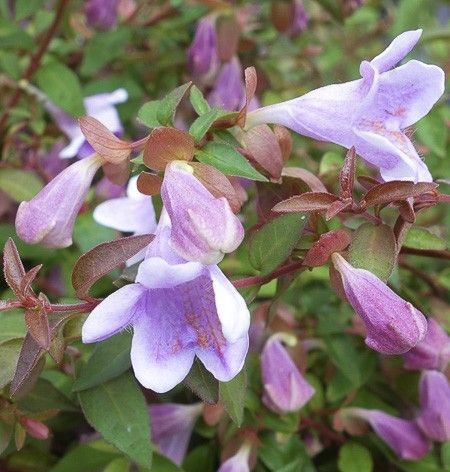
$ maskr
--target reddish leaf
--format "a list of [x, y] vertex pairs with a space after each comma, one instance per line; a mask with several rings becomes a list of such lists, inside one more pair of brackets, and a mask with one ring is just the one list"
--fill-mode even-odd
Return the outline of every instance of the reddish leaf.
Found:
[[402, 216], [400, 215], [399, 215], [394, 226], [393, 232], [394, 232], [395, 239], [396, 243], [397, 253], [399, 252], [401, 248], [409, 230], [411, 228], [412, 224], [404, 220]]
[[299, 179], [306, 183], [310, 189], [314, 192], [327, 192], [326, 188], [322, 181], [312, 173], [305, 169], [297, 167], [285, 167], [282, 172], [282, 177], [290, 177]]
[[292, 24], [293, 18], [293, 2], [287, 2], [284, 0], [273, 0], [271, 3], [271, 7], [270, 18], [272, 23], [276, 29], [280, 32], [284, 32], [288, 31]]
[[245, 69], [244, 73], [245, 79], [245, 103], [241, 110], [240, 110], [236, 120], [240, 127], [244, 127], [246, 119], [247, 110], [250, 103], [254, 96], [256, 91], [257, 79], [256, 71], [254, 67], [250, 67]]
[[81, 130], [89, 143], [93, 148], [97, 154], [107, 161], [116, 164], [128, 159], [132, 149], [132, 146], [128, 143], [118, 138], [99, 121], [93, 117], [89, 116], [86, 116], [79, 119], [79, 123]]
[[217, 46], [219, 58], [220, 58], [221, 62], [229, 62], [235, 55], [237, 51], [240, 33], [240, 27], [233, 15], [223, 15], [218, 18], [216, 24]]
[[42, 264], [38, 264], [40, 265], [34, 267], [27, 272], [22, 279], [20, 289], [21, 293], [30, 293], [31, 287], [32, 282], [34, 281], [38, 273], [42, 267]]
[[368, 190], [375, 186], [380, 184], [380, 181], [379, 181], [374, 178], [367, 176], [361, 176], [357, 177], [357, 179], [360, 184], [364, 189]]
[[181, 160], [190, 161], [193, 157], [195, 146], [193, 138], [187, 133], [179, 129], [168, 127], [160, 127], [154, 129], [147, 141], [144, 150], [144, 155], [143, 159], [146, 166], [157, 171], [163, 171], [168, 163], [174, 160]]
[[392, 181], [379, 184], [370, 189], [361, 200], [361, 207], [367, 206], [382, 205], [397, 201], [405, 200], [410, 197], [415, 197], [425, 193], [434, 191], [439, 186], [435, 183], [431, 182], [421, 182], [416, 184], [408, 181]]
[[41, 348], [47, 350], [50, 344], [50, 331], [47, 313], [44, 309], [30, 309], [25, 311], [25, 320], [28, 332], [34, 339]]
[[295, 196], [277, 204], [272, 210], [276, 212], [299, 212], [322, 211], [327, 210], [331, 204], [339, 200], [339, 197], [329, 193], [323, 192], [308, 192], [303, 194]]
[[339, 178], [342, 196], [346, 197], [350, 197], [353, 192], [355, 174], [356, 152], [354, 147], [353, 147], [347, 151], [343, 167], [342, 167]]
[[118, 185], [123, 185], [127, 182], [130, 172], [130, 165], [129, 160], [124, 160], [117, 164], [114, 164], [110, 162], [105, 162], [102, 167], [105, 175], [110, 181]]
[[146, 195], [155, 195], [160, 193], [162, 182], [162, 178], [157, 175], [146, 172], [140, 172], [137, 182], [137, 187], [140, 192]]
[[342, 229], [338, 229], [327, 232], [321, 235], [318, 241], [316, 241], [308, 251], [303, 261], [304, 265], [311, 267], [315, 267], [323, 265], [327, 262], [330, 256], [335, 252], [340, 252], [347, 248], [351, 241], [351, 234], [347, 231]]
[[19, 298], [21, 298], [25, 295], [21, 289], [22, 280], [25, 275], [25, 271], [14, 241], [9, 237], [5, 244], [3, 253], [4, 276], [8, 285]]
[[194, 174], [215, 197], [225, 197], [228, 201], [233, 212], [238, 213], [241, 207], [241, 203], [235, 190], [229, 179], [223, 174], [215, 168], [207, 164], [194, 162], [190, 164], [194, 169]]
[[285, 164], [288, 160], [292, 151], [293, 142], [291, 134], [288, 129], [284, 127], [279, 125], [274, 125], [273, 131], [278, 141], [279, 146], [281, 151], [283, 161]]
[[137, 235], [118, 239], [100, 244], [81, 256], [77, 261], [72, 272], [72, 284], [79, 299], [86, 299], [90, 288], [100, 278], [121, 264], [147, 246], [153, 239], [154, 235]]
[[263, 124], [252, 128], [244, 133], [243, 133], [241, 142], [244, 148], [250, 155], [249, 157], [263, 169], [275, 180], [279, 180], [284, 163], [279, 143], [277, 137], [268, 125]]
[[414, 223], [416, 219], [416, 215], [414, 209], [414, 203], [412, 198], [408, 198], [407, 200], [399, 202], [398, 205], [399, 212], [400, 214], [406, 222], [410, 223]]
[[338, 200], [332, 203], [328, 208], [326, 212], [325, 217], [327, 221], [329, 220], [341, 212], [352, 206], [353, 202], [352, 198], [348, 198], [344, 200]]

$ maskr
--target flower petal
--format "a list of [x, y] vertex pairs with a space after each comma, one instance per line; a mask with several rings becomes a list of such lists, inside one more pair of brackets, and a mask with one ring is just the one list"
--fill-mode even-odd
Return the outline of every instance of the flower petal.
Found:
[[404, 58], [414, 47], [418, 41], [422, 33], [422, 29], [416, 29], [418, 30], [407, 31], [396, 37], [384, 51], [371, 60], [371, 64], [381, 73], [389, 70]]
[[139, 307], [139, 301], [145, 293], [146, 289], [139, 284], [130, 284], [121, 288], [109, 296], [98, 305], [91, 313], [85, 322], [82, 328], [82, 339], [84, 343], [88, 343], [100, 341], [113, 335], [125, 328], [131, 323]]

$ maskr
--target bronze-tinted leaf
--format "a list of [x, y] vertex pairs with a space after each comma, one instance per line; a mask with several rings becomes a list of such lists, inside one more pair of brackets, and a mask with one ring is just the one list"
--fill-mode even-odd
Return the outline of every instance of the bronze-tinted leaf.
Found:
[[218, 19], [216, 23], [217, 46], [219, 58], [220, 58], [221, 62], [229, 62], [236, 54], [239, 42], [240, 31], [240, 27], [234, 16], [235, 15], [221, 15]]
[[128, 159], [132, 149], [131, 144], [121, 140], [116, 136], [98, 120], [90, 116], [86, 116], [79, 119], [79, 123], [81, 130], [89, 143], [97, 154], [107, 161], [116, 164]]
[[105, 175], [110, 181], [118, 185], [123, 185], [127, 182], [130, 172], [130, 164], [129, 160], [124, 160], [116, 164], [111, 163], [113, 162], [105, 162], [102, 167]]
[[274, 125], [273, 131], [278, 141], [280, 148], [282, 156], [283, 161], [285, 164], [288, 160], [292, 151], [293, 141], [292, 136], [288, 129], [283, 126], [279, 125]]
[[190, 164], [194, 169], [194, 174], [215, 197], [225, 197], [228, 201], [233, 212], [238, 213], [241, 207], [241, 202], [233, 186], [230, 181], [225, 175], [215, 168], [207, 164], [194, 162]]
[[42, 264], [38, 264], [40, 265], [34, 267], [27, 272], [26, 273], [22, 279], [20, 289], [21, 293], [30, 293], [31, 287], [32, 282], [34, 281], [38, 273], [42, 267]]
[[118, 239], [100, 244], [81, 256], [77, 261], [72, 272], [72, 284], [79, 299], [87, 299], [89, 290], [96, 281], [116, 267], [120, 265], [144, 248], [152, 241], [154, 235], [137, 235]]
[[3, 252], [3, 260], [4, 276], [6, 281], [9, 286], [18, 297], [22, 297], [23, 295], [21, 288], [22, 280], [25, 275], [25, 271], [14, 241], [9, 237], [5, 244]]
[[348, 198], [344, 200], [338, 200], [332, 203], [331, 203], [326, 212], [325, 217], [327, 221], [329, 220], [341, 212], [352, 206], [353, 202], [352, 198]]
[[276, 135], [268, 125], [262, 124], [263, 125], [256, 126], [243, 133], [241, 142], [244, 148], [250, 155], [249, 157], [268, 173], [272, 179], [276, 180], [280, 179], [284, 162], [280, 146]]
[[27, 328], [28, 333], [31, 335], [41, 348], [47, 350], [50, 344], [50, 332], [49, 323], [46, 310], [42, 308], [40, 309], [29, 309], [25, 311], [25, 320]]
[[321, 235], [318, 241], [315, 242], [308, 251], [303, 261], [304, 265], [311, 267], [315, 267], [323, 265], [327, 262], [332, 253], [344, 251], [351, 242], [351, 235], [347, 230], [341, 229], [333, 230]]
[[310, 189], [314, 192], [323, 192], [327, 193], [327, 190], [325, 186], [319, 178], [309, 171], [305, 169], [297, 167], [285, 167], [282, 172], [282, 177], [290, 177], [299, 179], [306, 183]]
[[434, 191], [438, 186], [438, 184], [431, 182], [425, 182], [415, 183], [408, 181], [392, 181], [380, 184], [373, 187], [366, 193], [361, 201], [361, 206], [371, 206], [388, 204], [392, 202], [405, 200], [410, 197], [416, 197], [425, 193]]
[[414, 223], [416, 219], [415, 211], [414, 210], [414, 203], [412, 198], [409, 198], [405, 200], [398, 203], [398, 207], [400, 215], [401, 215], [406, 222], [410, 223]]
[[356, 152], [354, 146], [347, 151], [344, 163], [339, 176], [340, 186], [341, 190], [341, 194], [345, 197], [350, 197], [353, 192], [355, 173], [356, 156]]
[[284, 0], [273, 0], [271, 3], [270, 19], [275, 28], [280, 32], [286, 32], [291, 27], [293, 19], [293, 2]]
[[326, 211], [331, 204], [339, 200], [338, 196], [325, 192], [309, 192], [292, 197], [287, 200], [281, 202], [274, 206], [273, 211], [278, 212], [299, 212], [322, 211]]
[[368, 176], [359, 176], [358, 175], [357, 180], [362, 187], [367, 190], [368, 190], [375, 186], [380, 184], [380, 181], [372, 177]]
[[141, 172], [138, 177], [137, 182], [137, 187], [140, 192], [146, 195], [155, 195], [160, 193], [162, 182], [162, 178], [157, 175], [146, 172]]
[[256, 90], [257, 80], [256, 69], [253, 67], [249, 67], [244, 70], [245, 82], [245, 104], [239, 112], [237, 119], [237, 124], [242, 127], [245, 125], [247, 110], [249, 105], [255, 94]]
[[160, 127], [153, 130], [145, 145], [143, 158], [145, 166], [157, 171], [163, 171], [168, 163], [174, 160], [181, 160], [190, 161], [193, 157], [195, 146], [193, 138], [187, 133], [179, 129], [168, 127]]

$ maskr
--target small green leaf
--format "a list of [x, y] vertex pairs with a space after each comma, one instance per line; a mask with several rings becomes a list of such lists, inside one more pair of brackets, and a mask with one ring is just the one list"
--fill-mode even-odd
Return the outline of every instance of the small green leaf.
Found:
[[75, 412], [79, 410], [70, 400], [49, 381], [40, 377], [33, 389], [24, 398], [20, 399], [19, 404], [20, 407], [27, 411], [34, 412], [38, 412], [55, 408], [64, 411], [68, 411]]
[[26, 171], [20, 169], [4, 168], [0, 170], [0, 190], [4, 191], [7, 195], [17, 202], [27, 201], [33, 198], [43, 187], [43, 182], [37, 175], [32, 172]]
[[189, 388], [206, 403], [212, 404], [216, 404], [219, 398], [219, 383], [207, 369], [196, 359], [189, 373], [184, 381], [185, 385]]
[[219, 387], [220, 397], [224, 404], [226, 410], [235, 424], [240, 427], [242, 423], [244, 415], [244, 410], [246, 394], [247, 378], [245, 368], [243, 368], [240, 373], [228, 382], [220, 382]]
[[396, 262], [397, 252], [395, 238], [394, 234], [391, 228], [386, 224], [376, 225], [369, 223], [365, 223], [356, 230], [353, 236], [353, 240], [349, 249], [349, 261], [354, 267], [368, 270], [373, 273], [383, 281], [387, 281], [391, 274]]
[[157, 118], [160, 123], [165, 126], [172, 124], [173, 117], [177, 108], [183, 97], [191, 85], [191, 82], [189, 82], [179, 87], [178, 87], [164, 97], [160, 102], [157, 112]]
[[7, 424], [1, 421], [0, 422], [0, 456], [8, 446], [10, 442], [12, 435], [13, 429], [13, 425], [11, 424]]
[[408, 232], [405, 239], [403, 245], [407, 247], [412, 248], [424, 250], [443, 250], [447, 248], [447, 245], [445, 241], [429, 231], [427, 229], [419, 227], [412, 227]]
[[77, 75], [70, 69], [63, 64], [58, 62], [50, 62], [39, 69], [35, 76], [39, 87], [45, 92], [52, 102], [73, 116], [81, 116], [85, 114], [81, 85]]
[[23, 340], [21, 339], [12, 339], [7, 341], [0, 344], [0, 390], [8, 384], [12, 379], [14, 375]]
[[236, 150], [226, 144], [211, 142], [195, 154], [197, 158], [200, 162], [211, 165], [227, 175], [238, 176], [247, 178], [254, 180], [266, 182], [267, 180], [264, 176], [254, 169], [248, 161]]
[[154, 100], [144, 103], [146, 104], [142, 105], [138, 112], [138, 120], [147, 126], [151, 128], [157, 127], [162, 125], [157, 118], [157, 113], [161, 102], [158, 100]]
[[81, 252], [85, 253], [97, 245], [102, 243], [106, 240], [113, 240], [116, 236], [116, 232], [112, 229], [97, 223], [92, 217], [92, 213], [87, 212], [79, 215], [76, 220], [73, 233], [73, 240], [75, 244], [77, 244]]
[[340, 472], [373, 472], [373, 461], [369, 450], [365, 447], [356, 442], [350, 441], [340, 447], [338, 461], [338, 467]]
[[194, 109], [198, 115], [202, 115], [206, 113], [211, 110], [211, 108], [207, 101], [204, 97], [201, 91], [193, 84], [190, 91], [190, 101]]
[[225, 114], [228, 114], [228, 112], [224, 112], [220, 110], [216, 109], [212, 109], [203, 114], [196, 119], [192, 124], [189, 130], [189, 132], [196, 142], [199, 142], [205, 135], [209, 130], [215, 121]]
[[265, 275], [270, 273], [286, 260], [291, 253], [300, 238], [300, 234], [308, 218], [303, 213], [295, 213], [293, 214], [287, 214], [273, 219], [256, 231], [251, 238], [249, 244], [249, 256], [250, 262], [254, 268], [261, 271], [261, 275]]
[[80, 369], [80, 373], [73, 385], [73, 391], [81, 391], [99, 385], [120, 375], [131, 367], [130, 355], [131, 343], [131, 333], [127, 332], [122, 333], [114, 336], [107, 340], [97, 344], [91, 356], [86, 364]]
[[26, 333], [24, 318], [22, 310], [12, 310], [10, 311], [0, 312], [0, 344], [13, 339], [19, 338], [23, 338]]
[[104, 439], [112, 444], [139, 464], [147, 467], [151, 467], [152, 449], [150, 438], [149, 413], [143, 394], [131, 374], [126, 373], [97, 387], [82, 391], [78, 394], [81, 406], [88, 422], [102, 435]]
[[450, 470], [450, 442], [446, 442], [442, 444], [441, 449], [441, 457], [442, 465], [444, 466], [445, 470]]

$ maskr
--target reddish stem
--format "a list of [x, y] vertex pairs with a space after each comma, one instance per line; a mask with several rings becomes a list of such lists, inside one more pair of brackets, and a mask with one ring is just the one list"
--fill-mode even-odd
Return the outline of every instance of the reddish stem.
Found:
[[403, 254], [418, 255], [416, 256], [430, 257], [442, 259], [450, 260], [450, 251], [448, 250], [423, 250], [405, 247], [402, 247], [400, 253]]
[[288, 264], [274, 271], [266, 276], [253, 276], [239, 279], [232, 282], [236, 288], [240, 288], [255, 285], [262, 285], [278, 277], [289, 273], [297, 270], [303, 267], [303, 260]]
[[52, 312], [60, 313], [67, 312], [86, 312], [90, 311], [102, 301], [101, 299], [94, 299], [85, 302], [74, 304], [50, 304], [50, 308]]

